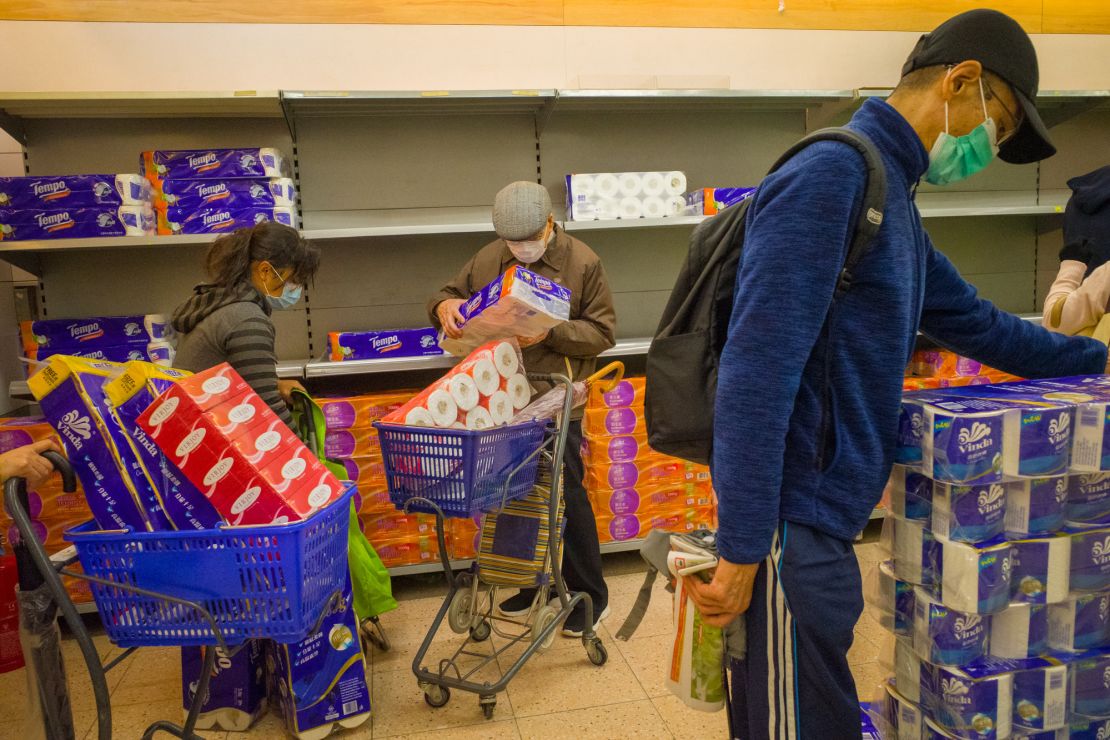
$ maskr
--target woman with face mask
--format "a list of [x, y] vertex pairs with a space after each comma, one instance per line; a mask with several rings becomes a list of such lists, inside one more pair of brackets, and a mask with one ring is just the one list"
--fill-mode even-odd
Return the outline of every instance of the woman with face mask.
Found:
[[196, 286], [194, 292], [173, 314], [172, 324], [179, 337], [175, 366], [197, 372], [227, 361], [284, 421], [290, 423], [289, 401], [292, 390], [302, 386], [296, 381], [279, 379], [276, 372], [275, 329], [271, 317], [272, 311], [292, 308], [300, 299], [303, 287], [313, 280], [319, 264], [319, 250], [305, 241], [295, 229], [275, 222], [265, 222], [220, 237], [209, 247], [205, 266], [211, 282]]

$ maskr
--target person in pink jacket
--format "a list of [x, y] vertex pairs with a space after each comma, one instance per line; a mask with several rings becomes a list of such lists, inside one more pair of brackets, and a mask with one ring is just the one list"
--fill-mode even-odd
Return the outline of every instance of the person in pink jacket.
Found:
[[1043, 327], [1067, 335], [1095, 336], [1105, 342], [1110, 338], [1110, 322], [1100, 331], [1096, 332], [1110, 305], [1110, 263], [1094, 249], [1088, 240], [1066, 245], [1060, 252], [1061, 265], [1056, 278], [1050, 289], [1043, 308]]

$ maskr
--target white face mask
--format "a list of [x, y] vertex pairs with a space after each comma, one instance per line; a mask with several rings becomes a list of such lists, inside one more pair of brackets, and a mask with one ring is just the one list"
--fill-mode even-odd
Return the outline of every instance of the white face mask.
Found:
[[541, 259], [545, 252], [549, 243], [554, 236], [554, 231], [545, 239], [527, 241], [511, 241], [505, 240], [508, 246], [515, 259], [526, 265], [531, 264]]

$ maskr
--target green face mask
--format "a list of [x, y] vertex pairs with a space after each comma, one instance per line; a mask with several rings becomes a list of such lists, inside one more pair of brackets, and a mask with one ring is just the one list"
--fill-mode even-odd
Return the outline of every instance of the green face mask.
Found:
[[987, 114], [982, 82], [981, 78], [979, 83], [985, 121], [965, 136], [953, 137], [948, 132], [948, 101], [945, 102], [945, 132], [939, 135], [929, 154], [929, 166], [924, 178], [929, 183], [942, 186], [963, 180], [984, 169], [996, 155], [998, 151], [996, 122]]

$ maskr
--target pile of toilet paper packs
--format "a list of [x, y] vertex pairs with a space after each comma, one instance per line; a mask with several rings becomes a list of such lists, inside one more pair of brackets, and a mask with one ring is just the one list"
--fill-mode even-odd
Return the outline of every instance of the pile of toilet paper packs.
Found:
[[881, 658], [889, 677], [878, 687], [858, 687], [862, 696], [877, 692], [870, 712], [883, 737], [909, 738], [1110, 737], [1110, 377], [1093, 376], [910, 393], [904, 398], [896, 465], [889, 484], [890, 508], [882, 537], [890, 557], [865, 576], [865, 594], [870, 610], [890, 634]]

